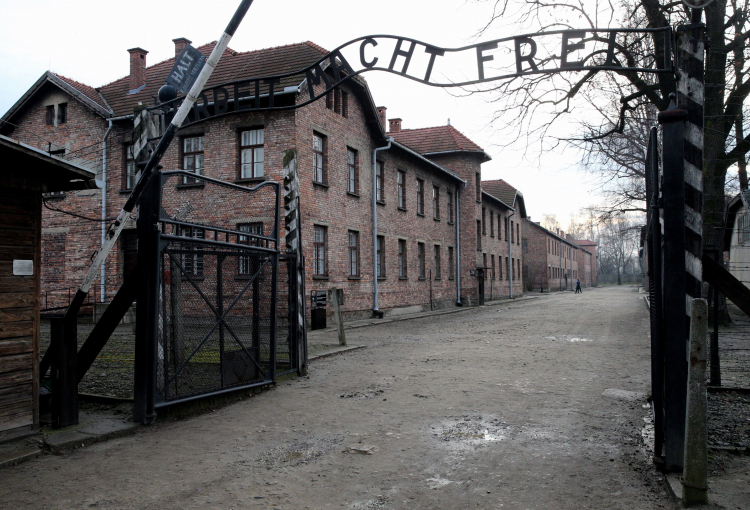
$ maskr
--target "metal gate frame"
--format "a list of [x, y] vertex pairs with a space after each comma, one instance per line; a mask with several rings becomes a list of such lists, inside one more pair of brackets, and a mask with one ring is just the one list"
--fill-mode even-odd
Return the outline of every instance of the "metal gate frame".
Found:
[[[267, 242], [267, 247], [231, 242], [231, 235], [236, 239], [248, 233], [179, 221], [169, 218], [162, 207], [162, 193], [164, 184], [170, 177], [179, 176], [195, 178], [195, 174], [178, 170], [163, 172], [157, 172], [151, 176], [140, 199], [137, 223], [139, 244], [138, 255], [138, 267], [142, 269], [138, 291], [135, 353], [134, 396], [134, 421], [148, 423], [155, 419], [157, 408], [257, 386], [267, 385], [276, 382], [276, 366], [278, 283], [280, 256], [280, 183], [273, 181], [266, 181], [250, 188], [202, 176], [200, 181], [244, 192], [253, 192], [265, 187], [272, 187], [275, 196], [274, 211], [274, 226], [270, 235], [262, 238]], [[159, 314], [165, 297], [160, 294], [164, 276], [162, 258], [170, 241], [186, 241], [183, 237], [165, 233], [165, 225], [191, 226], [225, 234], [225, 241], [219, 241], [217, 234], [214, 239], [190, 239], [191, 243], [262, 254], [268, 257], [272, 270], [270, 314], [270, 360], [267, 373], [263, 374], [262, 380], [246, 384], [226, 385], [222, 376], [220, 387], [199, 394], [158, 402], [158, 376]], [[233, 305], [226, 309], [216, 309], [207, 302], [217, 321], [213, 328], [222, 323]], [[291, 307], [289, 313], [291, 318], [294, 311]], [[245, 286], [252, 283], [252, 277]], [[290, 287], [290, 292], [297, 289]]]

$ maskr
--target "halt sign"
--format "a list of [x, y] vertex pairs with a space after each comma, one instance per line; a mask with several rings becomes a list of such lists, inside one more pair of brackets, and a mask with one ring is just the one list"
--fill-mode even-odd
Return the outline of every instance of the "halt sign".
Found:
[[169, 73], [166, 80], [167, 84], [172, 86], [178, 91], [189, 91], [196, 80], [207, 59], [203, 54], [188, 44], [183, 49]]

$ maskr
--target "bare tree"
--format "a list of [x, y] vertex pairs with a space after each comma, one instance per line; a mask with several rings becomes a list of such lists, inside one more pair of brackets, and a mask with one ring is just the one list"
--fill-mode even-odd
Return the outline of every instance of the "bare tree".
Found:
[[550, 215], [546, 214], [543, 214], [540, 224], [545, 228], [556, 233], [560, 228], [560, 223], [554, 214]]
[[598, 240], [599, 244], [598, 250], [599, 260], [598, 265], [600, 274], [616, 274], [618, 286], [622, 284], [621, 275], [636, 267], [639, 242], [640, 227], [642, 222], [632, 217], [622, 215], [617, 217], [609, 217], [601, 223], [601, 234]]
[[[580, 72], [551, 75], [533, 74], [501, 82], [491, 88], [496, 108], [494, 119], [507, 130], [507, 140], [537, 141], [545, 150], [565, 142], [592, 154], [584, 163], [601, 172], [614, 200], [608, 207], [611, 212], [643, 209], [638, 164], [645, 154], [645, 128], [653, 124], [653, 113], [668, 108], [669, 94], [676, 90], [673, 75], [643, 73], [624, 70], [613, 72]], [[705, 8], [706, 34], [709, 42], [705, 67], [704, 190], [703, 223], [704, 247], [721, 246], [725, 182], [728, 168], [736, 164], [740, 169], [740, 186], [746, 185], [745, 161], [750, 150], [745, 102], [750, 91], [748, 47], [748, 0], [716, 0]], [[634, 28], [660, 28], [690, 23], [690, 10], [679, 1], [639, 0], [623, 0], [617, 3], [595, 0], [585, 3], [581, 0], [495, 0], [495, 13], [482, 30], [489, 30], [520, 4], [520, 10], [514, 12], [520, 27], [542, 31], [626, 26]], [[615, 65], [646, 68], [662, 64], [667, 55], [664, 39], [638, 33], [616, 48]], [[584, 106], [588, 121], [582, 122], [579, 136], [549, 136], [552, 126], [577, 108], [581, 111]], [[588, 55], [589, 60], [596, 62], [597, 55]]]

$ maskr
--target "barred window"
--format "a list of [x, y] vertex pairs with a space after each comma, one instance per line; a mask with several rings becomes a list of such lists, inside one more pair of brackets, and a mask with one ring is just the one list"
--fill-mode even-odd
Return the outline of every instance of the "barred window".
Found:
[[[185, 274], [193, 276], [203, 276], [204, 269], [203, 248], [200, 244], [183, 244], [182, 253], [181, 257], [183, 269]], [[197, 239], [205, 239], [205, 229], [194, 227], [182, 227], [180, 236]]]
[[[257, 269], [253, 267], [252, 261], [253, 257], [252, 255], [242, 255], [239, 259], [238, 273], [241, 275], [253, 275]], [[255, 222], [253, 223], [238, 224], [238, 229], [239, 231], [254, 235], [263, 235], [263, 222]], [[259, 244], [257, 239], [250, 236], [239, 236], [238, 242], [241, 244], [245, 244], [255, 246]]]
[[241, 165], [240, 179], [261, 178], [264, 176], [264, 128], [242, 131], [240, 135]]

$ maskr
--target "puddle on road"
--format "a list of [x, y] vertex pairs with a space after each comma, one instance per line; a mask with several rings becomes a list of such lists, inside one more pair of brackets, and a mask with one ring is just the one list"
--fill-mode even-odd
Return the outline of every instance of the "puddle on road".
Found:
[[490, 417], [484, 417], [476, 415], [451, 418], [431, 425], [430, 433], [442, 445], [452, 449], [474, 449], [487, 444], [507, 439], [510, 429], [508, 425], [497, 419]]
[[569, 342], [573, 343], [582, 342], [590, 342], [591, 339], [579, 337], [573, 337], [568, 335], [556, 336], [558, 337], [552, 336], [544, 337], [544, 339], [554, 341]]

